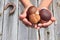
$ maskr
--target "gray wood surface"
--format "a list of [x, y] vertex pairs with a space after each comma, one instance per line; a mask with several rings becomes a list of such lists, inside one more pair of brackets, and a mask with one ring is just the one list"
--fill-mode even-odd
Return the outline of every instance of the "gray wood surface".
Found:
[[0, 0], [0, 40], [2, 40], [2, 36], [3, 26], [3, 12], [4, 0]]
[[54, 15], [56, 18], [55, 27], [54, 25], [55, 29], [55, 38], [56, 40], [60, 40], [60, 0], [54, 0], [53, 3], [53, 7]]
[[[47, 36], [47, 32], [48, 28], [42, 28], [38, 31], [40, 31], [40, 40], [48, 40]], [[41, 0], [38, 0], [38, 8], [41, 2]]]
[[[55, 31], [54, 27], [55, 29], [54, 24], [53, 22], [53, 24], [49, 26], [49, 27], [45, 29], [45, 28], [40, 29], [40, 39], [43, 40], [55, 40], [55, 34], [54, 29]], [[53, 7], [51, 3], [49, 10], [50, 8], [50, 10], [52, 13], [53, 14], [54, 14], [53, 10], [52, 6]], [[38, 0], [39, 5], [41, 1], [42, 0]], [[49, 34], [48, 35], [48, 33], [49, 33]]]
[[12, 3], [16, 4], [16, 9], [13, 15], [9, 16], [9, 11], [12, 9], [8, 8], [7, 10], [4, 10], [4, 17], [3, 30], [3, 35], [2, 40], [17, 40], [17, 31], [18, 23], [17, 25], [18, 21], [18, 0], [3, 0], [5, 1], [5, 5], [9, 2], [14, 2]]
[[[28, 38], [29, 36], [28, 40], [38, 40], [38, 30], [37, 29], [29, 28], [28, 29], [28, 36], [29, 34]], [[31, 3], [35, 6], [37, 6], [37, 0], [33, 1], [35, 0], [31, 0]]]
[[[60, 40], [60, 0], [53, 0], [53, 2], [50, 6], [49, 8], [56, 19], [57, 19], [56, 22], [55, 22], [47, 28], [43, 28], [39, 29], [39, 33], [38, 30], [33, 28], [27, 27], [18, 19], [18, 17], [21, 13], [23, 9], [24, 11], [24, 8], [22, 4], [20, 4], [22, 3], [18, 1], [20, 0], [0, 0], [0, 14], [2, 14], [0, 17], [0, 40], [39, 40], [39, 37], [40, 39], [41, 40]], [[9, 8], [5, 10], [3, 10], [5, 5], [9, 2], [13, 2], [16, 6], [16, 9], [13, 15], [9, 16], [9, 11], [12, 9]], [[39, 3], [40, 5], [41, 0], [31, 0], [31, 2], [34, 6], [38, 7]], [[40, 33], [40, 37], [39, 36]]]
[[[37, 40], [38, 38], [37, 39], [37, 34], [38, 34], [36, 29], [26, 27], [24, 24], [23, 25], [19, 19], [19, 23], [18, 34], [18, 40]], [[22, 12], [23, 8], [22, 4], [21, 3], [20, 1], [19, 4], [19, 14]], [[34, 0], [31, 0], [31, 3], [35, 6], [37, 6], [37, 0], [33, 1]]]
[[[48, 28], [49, 36], [49, 40], [55, 40], [55, 32], [53, 31], [55, 31], [54, 27], [55, 29], [54, 24], [53, 22]], [[49, 9], [52, 13], [53, 17], [54, 15], [53, 8], [53, 4], [52, 2], [49, 8]]]
[[[19, 19], [18, 23], [19, 21], [18, 26], [19, 24], [18, 29], [18, 40], [28, 40], [28, 29]], [[19, 15], [20, 15], [23, 9], [23, 4], [22, 6], [21, 2], [19, 2], [19, 7], [18, 5], [19, 9]]]

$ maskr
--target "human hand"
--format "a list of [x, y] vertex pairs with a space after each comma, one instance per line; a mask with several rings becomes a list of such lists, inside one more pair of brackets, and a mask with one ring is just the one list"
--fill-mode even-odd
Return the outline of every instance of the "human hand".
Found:
[[45, 28], [49, 26], [54, 22], [57, 20], [53, 17], [52, 13], [48, 8], [42, 7], [43, 8], [39, 9], [39, 12], [41, 19], [38, 25], [38, 27], [40, 27], [41, 29], [41, 27]]
[[31, 21], [30, 23], [26, 17], [27, 15], [27, 13], [26, 13], [29, 7], [26, 7], [22, 12], [20, 16], [19, 17], [20, 20], [27, 26], [27, 25], [31, 26], [32, 25]]
[[57, 20], [53, 17], [53, 16], [49, 9], [48, 8], [52, 1], [53, 0], [42, 0], [42, 1], [39, 6], [38, 8], [39, 12], [42, 8], [48, 10], [49, 13], [50, 11], [51, 15], [52, 15], [50, 20], [49, 21], [45, 21], [41, 19], [38, 25], [39, 28], [43, 27], [44, 28], [48, 27], [49, 26], [54, 22]]
[[[30, 4], [24, 4], [25, 9], [24, 10], [20, 16], [19, 17], [22, 22], [26, 25], [34, 28], [39, 29], [42, 27], [46, 28], [47, 27], [53, 23], [56, 19], [52, 16], [50, 20], [48, 22], [43, 20], [40, 20], [40, 22], [36, 24], [33, 24], [29, 21], [28, 20], [26, 17], [27, 17], [27, 13], [26, 13], [29, 7], [34, 6], [32, 4], [28, 5]], [[42, 8], [40, 7], [44, 7], [43, 3], [42, 6], [41, 5], [38, 9], [39, 10]], [[46, 3], [45, 7], [47, 7], [48, 7]], [[26, 7], [26, 5], [27, 5], [27, 6]], [[48, 9], [49, 8], [47, 8], [47, 9]], [[52, 14], [51, 13], [51, 15], [52, 15]]]
[[26, 0], [27, 1], [25, 5], [25, 1], [24, 0], [22, 1], [21, 2], [23, 3], [24, 9], [19, 17], [20, 20], [27, 26], [34, 27], [32, 28], [37, 28], [37, 24], [32, 24], [27, 18], [27, 12], [29, 8], [29, 7], [33, 6], [29, 1], [29, 5], [28, 2], [28, 0]]

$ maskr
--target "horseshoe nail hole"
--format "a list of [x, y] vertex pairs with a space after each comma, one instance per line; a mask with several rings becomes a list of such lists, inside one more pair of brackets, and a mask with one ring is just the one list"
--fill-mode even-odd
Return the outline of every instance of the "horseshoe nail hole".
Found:
[[12, 5], [8, 6], [12, 9], [13, 9], [13, 6]]
[[59, 6], [60, 8], [60, 2], [57, 2], [57, 6]]
[[0, 17], [2, 14], [3, 13], [0, 13]]
[[50, 33], [51, 32], [47, 32], [48, 36]]
[[0, 36], [2, 36], [2, 33], [0, 33]]

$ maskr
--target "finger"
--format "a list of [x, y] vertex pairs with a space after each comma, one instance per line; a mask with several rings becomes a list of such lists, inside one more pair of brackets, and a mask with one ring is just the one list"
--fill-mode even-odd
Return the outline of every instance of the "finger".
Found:
[[38, 26], [39, 27], [41, 28], [42, 27], [42, 23], [39, 23]]
[[39, 29], [42, 28], [42, 23], [39, 23], [37, 28], [35, 29]]
[[53, 16], [51, 19], [52, 22], [55, 22], [56, 20]]
[[36, 25], [35, 23], [34, 28], [37, 28], [37, 24]]
[[52, 24], [53, 23], [50, 19], [50, 21], [46, 23], [43, 23], [43, 26], [48, 26]]
[[41, 29], [42, 27], [46, 28], [48, 26], [44, 26], [46, 25], [44, 24], [39, 23], [38, 25]]
[[33, 24], [30, 22], [25, 18], [23, 20], [23, 21], [25, 24], [31, 26]]
[[28, 7], [24, 9], [19, 17], [21, 20], [24, 19], [27, 15], [27, 11], [29, 7]]
[[38, 29], [40, 29], [40, 27], [35, 28]]
[[26, 16], [26, 14], [22, 14], [19, 16], [19, 20], [20, 18], [21, 20], [25, 18]]
[[38, 24], [34, 24], [32, 25], [33, 27], [31, 28], [39, 29], [41, 28], [36, 25]]

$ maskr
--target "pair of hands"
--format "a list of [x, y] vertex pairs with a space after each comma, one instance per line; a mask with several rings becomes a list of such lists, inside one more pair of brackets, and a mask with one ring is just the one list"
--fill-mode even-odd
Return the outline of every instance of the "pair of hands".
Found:
[[[53, 23], [53, 21], [54, 23], [56, 19], [52, 16], [51, 18], [52, 19], [47, 22], [43, 21], [43, 19], [40, 23], [36, 24], [33, 24], [29, 21], [28, 20], [26, 17], [27, 17], [27, 12], [29, 7], [34, 6], [32, 5], [28, 5], [30, 6], [26, 6], [25, 9], [24, 9], [19, 17], [20, 20], [27, 26], [34, 27], [32, 28], [40, 29], [42, 27], [46, 28], [47, 27]], [[39, 10], [42, 8], [37, 8], [39, 12]], [[43, 22], [43, 23], [42, 24], [42, 22]]]

